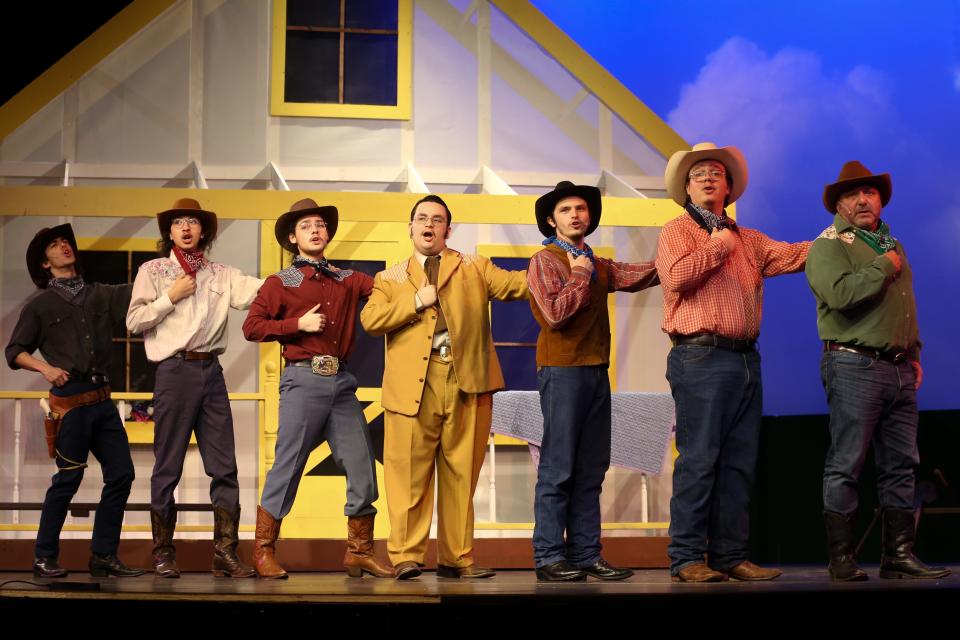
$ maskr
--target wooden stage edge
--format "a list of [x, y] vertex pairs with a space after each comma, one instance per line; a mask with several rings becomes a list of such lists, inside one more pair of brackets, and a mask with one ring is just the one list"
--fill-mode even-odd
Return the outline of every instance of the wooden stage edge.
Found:
[[[321, 539], [281, 539], [277, 544], [278, 561], [290, 572], [330, 572], [341, 571], [345, 545], [343, 540]], [[604, 556], [611, 564], [639, 569], [663, 569], [669, 566], [667, 554], [668, 536], [653, 537], [611, 537], [602, 539]], [[533, 569], [531, 538], [477, 538], [474, 543], [474, 558], [478, 565], [500, 569]], [[213, 551], [212, 540], [175, 540], [178, 564], [183, 571], [200, 572], [209, 570]], [[0, 540], [0, 572], [30, 571], [32, 565], [34, 540]], [[86, 571], [90, 552], [88, 539], [67, 539], [61, 541], [60, 564], [69, 571]], [[119, 556], [128, 565], [151, 569], [152, 541], [145, 539], [123, 539], [120, 546]], [[249, 562], [252, 555], [253, 540], [241, 540], [239, 546], [240, 557]], [[436, 568], [436, 541], [430, 540], [425, 564], [429, 568]], [[376, 543], [376, 552], [380, 558], [386, 559], [385, 541], [379, 539]]]

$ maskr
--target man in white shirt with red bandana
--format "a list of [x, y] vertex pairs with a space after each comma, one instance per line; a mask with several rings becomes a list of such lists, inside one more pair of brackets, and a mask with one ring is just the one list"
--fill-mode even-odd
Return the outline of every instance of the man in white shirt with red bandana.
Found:
[[155, 464], [151, 480], [151, 520], [154, 544], [153, 559], [156, 577], [179, 578], [173, 538], [177, 517], [174, 490], [179, 483], [191, 433], [195, 433], [205, 472], [211, 477], [210, 495], [214, 511], [214, 553], [212, 569], [215, 576], [254, 577], [254, 569], [240, 560], [236, 554], [240, 513], [238, 476], [231, 409], [219, 357], [227, 347], [227, 323], [229, 309], [247, 310], [263, 281], [229, 266], [209, 261], [205, 253], [217, 235], [217, 214], [202, 209], [197, 201], [186, 197], [177, 201], [171, 209], [157, 214], [161, 237], [159, 246], [162, 257], [143, 264], [136, 277], [126, 323], [131, 332], [144, 335], [147, 359], [157, 364], [154, 398], [154, 442]]

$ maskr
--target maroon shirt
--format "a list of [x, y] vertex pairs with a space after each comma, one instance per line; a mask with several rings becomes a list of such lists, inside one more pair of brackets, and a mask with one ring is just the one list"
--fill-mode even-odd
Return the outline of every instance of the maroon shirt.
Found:
[[[319, 273], [310, 265], [297, 268], [291, 267], [267, 278], [250, 308], [242, 329], [247, 340], [260, 342], [277, 341], [282, 345], [283, 355], [287, 360], [295, 361], [308, 359], [315, 355], [333, 355], [345, 360], [352, 350], [355, 339], [356, 317], [360, 300], [368, 298], [373, 289], [373, 278], [357, 270], [341, 281]], [[316, 312], [326, 315], [326, 326], [322, 332], [310, 333], [298, 331], [298, 319], [320, 302]]]

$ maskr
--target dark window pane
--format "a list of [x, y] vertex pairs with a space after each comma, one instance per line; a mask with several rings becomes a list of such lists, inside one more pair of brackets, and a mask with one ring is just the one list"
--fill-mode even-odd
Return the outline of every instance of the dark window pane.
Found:
[[340, 0], [287, 0], [287, 26], [304, 26], [339, 27], [340, 21]]
[[349, 28], [382, 29], [397, 30], [398, 20], [398, 8], [399, 4], [397, 0], [347, 0], [345, 7], [346, 18], [345, 25]]
[[140, 392], [152, 392], [155, 385], [155, 376], [156, 364], [149, 361], [146, 357], [144, 343], [140, 342], [131, 342], [130, 377], [130, 387], [129, 391]]
[[[384, 362], [384, 337], [372, 337], [363, 330], [359, 320], [359, 311], [365, 303], [361, 303], [355, 323], [355, 331], [356, 341], [348, 363], [348, 369], [357, 379], [360, 387], [381, 387]], [[331, 260], [339, 269], [349, 269], [366, 273], [372, 277], [378, 272], [384, 270], [386, 265], [384, 261], [350, 260], [335, 260]]]
[[106, 284], [122, 284], [128, 282], [127, 265], [128, 253], [123, 251], [82, 251], [79, 255], [85, 281], [90, 282], [98, 282]]
[[113, 391], [128, 391], [126, 384], [126, 345], [122, 342], [114, 342], [112, 348], [112, 359], [108, 374], [110, 382], [110, 386]]
[[[494, 342], [520, 342], [535, 343], [539, 334], [540, 329], [533, 316], [528, 300], [511, 302], [491, 301], [491, 319]], [[529, 258], [492, 258], [492, 263], [501, 268], [514, 271], [527, 269], [529, 262]]]
[[302, 103], [339, 103], [339, 33], [325, 33], [288, 32], [287, 39], [285, 85], [285, 100], [289, 102]]
[[397, 36], [361, 34], [347, 34], [345, 38], [344, 95], [345, 102], [350, 104], [397, 105]]
[[538, 390], [536, 371], [535, 347], [497, 347], [496, 349], [503, 373], [507, 390]]

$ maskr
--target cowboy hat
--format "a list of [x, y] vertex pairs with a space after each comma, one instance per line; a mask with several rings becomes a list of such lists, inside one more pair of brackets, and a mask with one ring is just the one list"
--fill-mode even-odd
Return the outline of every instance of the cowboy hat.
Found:
[[547, 222], [547, 218], [553, 215], [556, 205], [562, 200], [569, 197], [580, 197], [587, 203], [590, 219], [590, 223], [584, 235], [589, 235], [598, 227], [602, 211], [601, 192], [597, 187], [584, 185], [575, 185], [569, 181], [561, 181], [556, 186], [554, 190], [538, 198], [535, 205], [535, 214], [538, 227], [542, 234], [547, 237], [556, 235], [556, 229]]
[[844, 163], [836, 182], [825, 186], [823, 194], [823, 203], [830, 214], [837, 214], [837, 202], [842, 195], [860, 185], [869, 184], [875, 186], [881, 195], [881, 206], [885, 207], [891, 198], [892, 192], [892, 183], [889, 174], [873, 174], [859, 161], [854, 160]]
[[744, 192], [748, 182], [748, 170], [746, 161], [741, 151], [734, 146], [718, 147], [713, 143], [703, 142], [697, 144], [689, 151], [683, 150], [675, 152], [668, 161], [665, 171], [664, 179], [668, 195], [678, 204], [685, 206], [688, 198], [686, 188], [690, 168], [698, 162], [705, 160], [714, 160], [724, 165], [732, 184], [728, 198], [728, 203], [734, 203]]
[[[28, 271], [32, 280], [38, 288], [45, 289], [51, 277], [49, 270], [43, 268], [41, 264], [46, 261], [46, 247], [57, 238], [64, 238], [72, 248], [74, 256], [79, 256], [75, 237], [71, 224], [67, 223], [50, 228], [44, 228], [38, 231], [27, 247], [26, 260]], [[80, 272], [78, 257], [74, 267], [79, 275]]]
[[206, 246], [212, 243], [217, 234], [218, 223], [216, 214], [212, 212], [201, 209], [199, 202], [191, 198], [182, 198], [175, 201], [172, 208], [157, 214], [158, 225], [162, 239], [168, 238], [173, 220], [179, 217], [196, 217], [201, 223], [204, 242], [202, 246]]
[[279, 244], [285, 249], [295, 254], [298, 253], [297, 245], [288, 240], [293, 226], [300, 218], [310, 215], [318, 215], [326, 222], [329, 240], [332, 240], [336, 233], [338, 224], [338, 211], [336, 207], [331, 205], [325, 206], [319, 206], [313, 199], [305, 198], [294, 203], [289, 210], [280, 216], [275, 223], [275, 236]]

